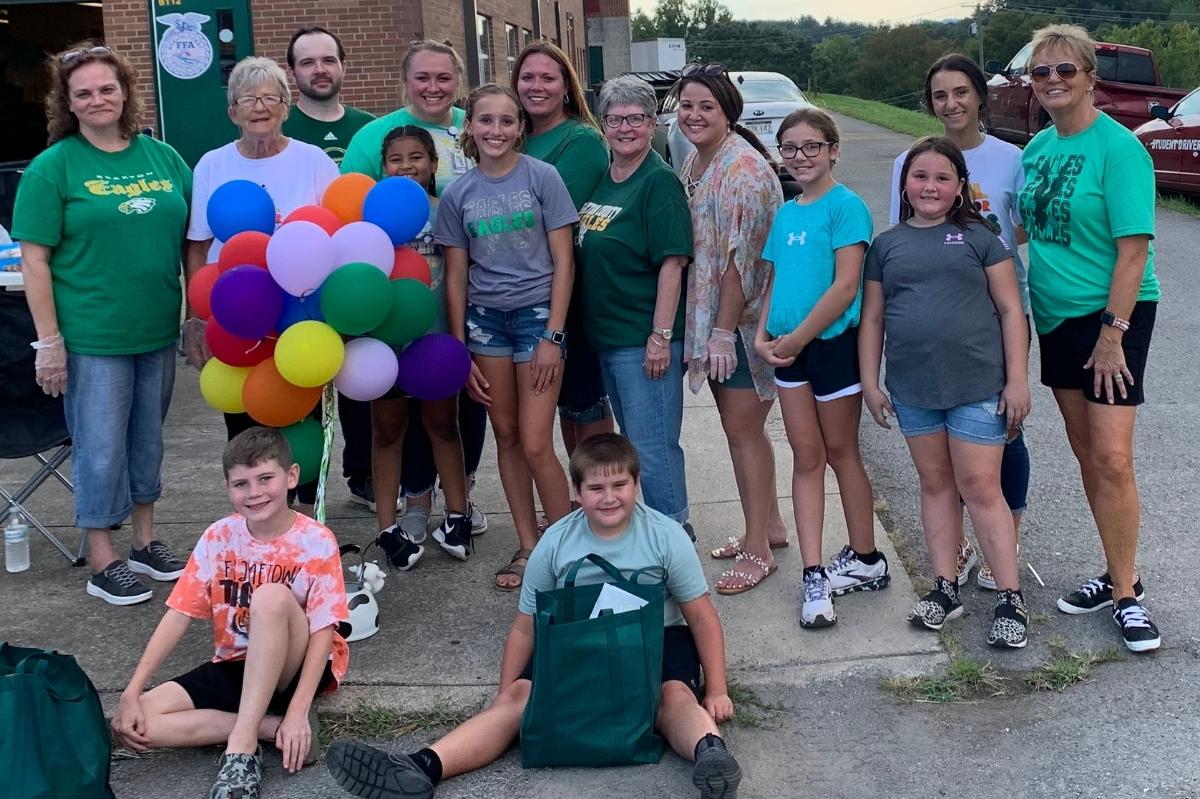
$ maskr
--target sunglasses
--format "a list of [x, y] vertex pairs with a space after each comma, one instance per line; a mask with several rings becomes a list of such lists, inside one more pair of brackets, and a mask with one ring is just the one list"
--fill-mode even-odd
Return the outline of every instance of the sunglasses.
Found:
[[606, 127], [612, 129], [616, 129], [620, 127], [623, 122], [627, 123], [631, 129], [640, 129], [643, 125], [650, 115], [643, 113], [637, 113], [628, 115], [604, 115], [602, 119]]
[[833, 145], [829, 142], [806, 142], [798, 146], [790, 144], [783, 144], [778, 147], [779, 155], [785, 159], [791, 159], [799, 152], [808, 157], [816, 157], [821, 151], [822, 147]]
[[70, 50], [59, 55], [59, 60], [61, 64], [65, 66], [73, 63], [84, 57], [93, 56], [99, 57], [112, 54], [111, 50], [104, 46], [95, 46], [90, 48]]
[[1069, 62], [1063, 62], [1052, 65], [1041, 65], [1034, 67], [1030, 70], [1031, 77], [1034, 81], [1041, 82], [1049, 79], [1052, 72], [1057, 73], [1060, 78], [1064, 80], [1068, 80], [1076, 76], [1081, 70], [1076, 64]]
[[706, 64], [690, 63], [685, 66], [681, 72], [681, 76], [686, 78], [701, 75], [711, 77], [716, 77], [725, 74], [727, 70], [725, 66], [717, 63]]

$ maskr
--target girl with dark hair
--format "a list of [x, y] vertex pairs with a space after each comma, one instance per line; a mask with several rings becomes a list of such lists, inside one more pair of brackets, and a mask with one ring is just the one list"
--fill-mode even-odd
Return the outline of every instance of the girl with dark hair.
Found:
[[[1010, 246], [1018, 280], [1023, 311], [1028, 319], [1030, 304], [1026, 265], [1015, 248], [1027, 240], [1017, 212], [1017, 197], [1024, 182], [1021, 149], [987, 134], [987, 89], [984, 74], [973, 60], [961, 54], [949, 54], [935, 61], [926, 75], [924, 94], [926, 110], [943, 124], [946, 138], [955, 143], [963, 155], [970, 175], [971, 198], [976, 209]], [[1001, 470], [1001, 486], [1019, 535], [1020, 520], [1026, 507], [1030, 468], [1030, 461], [1022, 431], [1018, 430], [1005, 447]], [[965, 584], [979, 559], [976, 550], [964, 533], [961, 537], [955, 576], [959, 585]], [[900, 220], [900, 174], [906, 155], [906, 151], [895, 158], [893, 172], [890, 221], [893, 225]], [[975, 582], [982, 588], [995, 590], [996, 582], [986, 558], [979, 566]]]
[[[877, 424], [888, 429], [888, 414], [897, 419], [919, 475], [923, 526], [935, 577], [933, 587], [910, 612], [909, 621], [916, 627], [935, 630], [964, 613], [954, 572], [961, 519], [960, 497], [966, 503], [977, 536], [995, 575], [998, 591], [989, 645], [1019, 649], [1027, 643], [1028, 612], [1019, 585], [1014, 524], [999, 485], [1003, 443], [1029, 412], [1030, 398], [1027, 376], [1028, 337], [1009, 246], [992, 232], [972, 203], [966, 165], [960, 150], [947, 138], [927, 137], [915, 143], [901, 168], [901, 223], [879, 235], [868, 250], [859, 343], [860, 375], [865, 403]], [[878, 385], [886, 330], [887, 394]]]

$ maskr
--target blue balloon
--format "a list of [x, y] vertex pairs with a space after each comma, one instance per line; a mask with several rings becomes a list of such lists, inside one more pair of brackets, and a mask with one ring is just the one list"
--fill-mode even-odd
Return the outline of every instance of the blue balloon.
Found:
[[283, 308], [279, 316], [275, 329], [281, 333], [293, 324], [303, 321], [325, 321], [320, 305], [321, 288], [314, 291], [301, 298], [285, 293], [283, 297]]
[[394, 246], [401, 246], [414, 240], [428, 222], [430, 210], [428, 194], [420, 184], [408, 177], [394, 176], [382, 180], [369, 190], [364, 200], [362, 215], [363, 220], [375, 224], [387, 233]]
[[276, 229], [276, 208], [273, 200], [262, 186], [247, 180], [232, 180], [223, 184], [214, 191], [208, 201], [206, 209], [209, 227], [217, 239], [223, 242], [240, 232], [251, 230], [259, 231], [271, 235]]

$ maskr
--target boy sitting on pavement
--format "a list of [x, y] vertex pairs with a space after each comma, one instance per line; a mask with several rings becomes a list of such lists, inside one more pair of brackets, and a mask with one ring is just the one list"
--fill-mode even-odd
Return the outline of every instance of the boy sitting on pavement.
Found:
[[[227, 745], [209, 799], [258, 798], [262, 773], [261, 740], [273, 740], [283, 755], [283, 767], [291, 773], [312, 762], [317, 745], [317, 721], [313, 702], [317, 693], [333, 690], [347, 672], [348, 647], [335, 628], [349, 616], [337, 540], [325, 526], [288, 508], [287, 493], [298, 483], [299, 467], [293, 463], [290, 445], [277, 430], [254, 427], [234, 437], [225, 448], [223, 466], [234, 514], [211, 525], [201, 536], [167, 602], [167, 609], [121, 697], [111, 726], [119, 743], [138, 752], [154, 747]], [[178, 644], [192, 619], [212, 619], [215, 651], [214, 659], [143, 694], [145, 685]]]
[[[489, 707], [429, 747], [408, 755], [391, 754], [355, 741], [337, 741], [325, 759], [331, 774], [347, 791], [367, 799], [432, 798], [438, 781], [482, 767], [501, 757], [517, 737], [531, 688], [535, 593], [562, 587], [568, 567], [591, 552], [601, 555], [624, 573], [652, 567], [664, 568], [667, 576], [661, 698], [655, 727], [680, 756], [694, 761], [693, 781], [705, 799], [735, 798], [742, 771], [719, 735], [717, 724], [733, 717], [733, 705], [727, 693], [723, 632], [695, 551], [681, 525], [638, 502], [639, 457], [629, 441], [615, 434], [601, 434], [580, 442], [570, 460], [570, 474], [581, 507], [548, 529], [529, 559], [517, 613], [508, 633], [502, 656], [498, 695]], [[590, 561], [579, 570], [577, 584], [603, 582], [607, 576]], [[703, 700], [699, 702], [702, 666], [704, 678]]]

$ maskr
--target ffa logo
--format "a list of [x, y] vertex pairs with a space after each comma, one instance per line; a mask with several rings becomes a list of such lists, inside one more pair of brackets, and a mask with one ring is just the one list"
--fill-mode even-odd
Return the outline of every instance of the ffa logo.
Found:
[[787, 242], [787, 246], [791, 246], [798, 243], [801, 246], [805, 246], [807, 233], [806, 231], [802, 231], [799, 235], [789, 232]]
[[157, 55], [159, 64], [167, 73], [178, 79], [187, 80], [198, 77], [207, 71], [213, 60], [213, 47], [207, 36], [202, 30], [202, 25], [212, 18], [206, 15], [192, 12], [167, 14], [156, 18], [158, 22], [168, 27], [158, 44]]
[[137, 197], [123, 202], [118, 206], [118, 210], [122, 213], [127, 215], [134, 214], [142, 215], [151, 211], [156, 204], [156, 199], [149, 197]]

